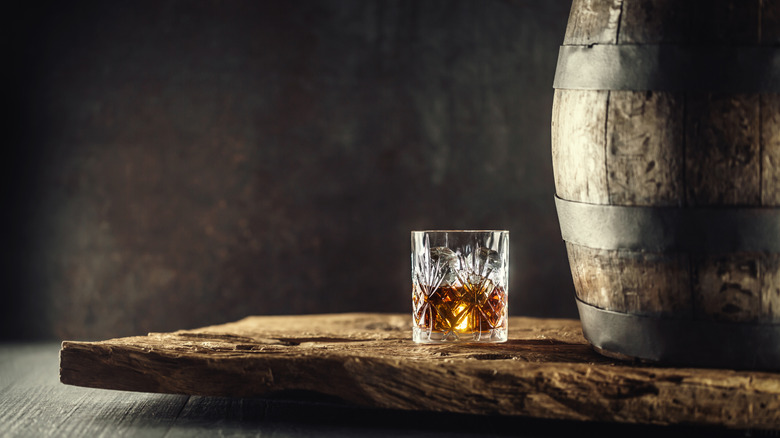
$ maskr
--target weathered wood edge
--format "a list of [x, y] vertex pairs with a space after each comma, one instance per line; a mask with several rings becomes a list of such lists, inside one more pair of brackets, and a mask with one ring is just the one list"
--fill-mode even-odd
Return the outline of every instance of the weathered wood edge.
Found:
[[[386, 351], [374, 356], [369, 349], [348, 348], [329, 351], [327, 347], [289, 353], [282, 344], [268, 351], [177, 351], [173, 349], [143, 347], [139, 343], [148, 336], [96, 342], [62, 342], [60, 376], [63, 383], [82, 386], [121, 390], [215, 396], [265, 396], [284, 391], [312, 391], [340, 398], [347, 402], [370, 407], [479, 414], [518, 415], [542, 418], [669, 425], [674, 424], [716, 425], [733, 428], [780, 429], [780, 375], [773, 373], [618, 365], [612, 362], [573, 363], [562, 360], [546, 362], [527, 362], [520, 356], [484, 353], [492, 349], [476, 349], [469, 355], [447, 355], [447, 345], [418, 347], [410, 341], [393, 337], [378, 340]], [[391, 354], [395, 350], [403, 352], [415, 348], [441, 353], [418, 358]], [[204, 328], [206, 335], [220, 326]], [[375, 315], [379, 323], [389, 315]], [[177, 335], [173, 333], [149, 336]]]

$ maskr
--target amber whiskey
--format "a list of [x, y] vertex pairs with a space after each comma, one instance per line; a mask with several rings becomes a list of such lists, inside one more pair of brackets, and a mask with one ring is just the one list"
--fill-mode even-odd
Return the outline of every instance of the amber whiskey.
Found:
[[441, 286], [433, 289], [424, 285], [416, 284], [413, 288], [413, 321], [417, 330], [441, 335], [438, 340], [462, 340], [472, 335], [478, 338], [491, 335], [497, 330], [506, 330], [507, 297], [503, 288], [486, 279], [473, 283]]

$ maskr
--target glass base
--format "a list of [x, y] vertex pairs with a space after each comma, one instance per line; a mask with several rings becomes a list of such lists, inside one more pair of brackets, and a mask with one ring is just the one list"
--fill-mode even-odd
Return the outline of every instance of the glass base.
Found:
[[460, 333], [454, 331], [444, 332], [429, 331], [418, 327], [413, 327], [413, 342], [419, 343], [498, 343], [507, 341], [507, 331], [504, 327], [491, 330]]

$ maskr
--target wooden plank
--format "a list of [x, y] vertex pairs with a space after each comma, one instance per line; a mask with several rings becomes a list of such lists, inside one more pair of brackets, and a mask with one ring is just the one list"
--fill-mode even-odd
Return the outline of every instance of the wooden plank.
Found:
[[570, 45], [613, 44], [617, 42], [618, 26], [623, 0], [574, 0], [572, 6], [564, 38], [564, 45]]
[[768, 206], [780, 207], [780, 94], [761, 94], [761, 200], [761, 205]]
[[609, 203], [605, 159], [605, 126], [609, 91], [569, 90], [555, 90], [552, 119], [552, 156], [556, 191], [557, 195], [563, 199], [601, 204]]
[[[190, 397], [187, 403], [177, 417], [176, 424], [167, 434], [166, 438], [186, 437], [190, 438], [224, 436], [239, 436], [262, 424], [263, 428], [255, 432], [262, 436], [280, 432], [267, 422], [267, 413], [271, 405], [270, 401], [259, 399], [229, 398], [219, 397]], [[311, 407], [299, 406], [301, 416], [308, 414]]]
[[610, 204], [619, 205], [646, 206], [665, 206], [684, 205], [683, 179], [684, 159], [683, 115], [684, 97], [681, 93], [653, 92], [612, 91], [609, 96], [606, 156]]
[[0, 378], [15, 382], [12, 396], [0, 388], [0, 436], [85, 436], [96, 437], [141, 436], [175, 438], [179, 437], [248, 436], [317, 437], [368, 437], [379, 436], [428, 437], [537, 436], [556, 437], [571, 436], [571, 431], [576, 430], [584, 436], [656, 436], [661, 432], [667, 437], [681, 437], [702, 436], [708, 429], [681, 427], [553, 421], [513, 416], [498, 417], [412, 411], [393, 411], [363, 408], [336, 402], [311, 393], [282, 394], [283, 398], [239, 398], [183, 396], [155, 394], [142, 394], [73, 387], [58, 383], [56, 377], [57, 343], [0, 345]]
[[687, 204], [692, 206], [713, 205], [760, 205], [761, 195], [759, 127], [759, 96], [755, 94], [733, 94], [689, 93], [686, 106], [686, 174]]
[[327, 437], [339, 438], [346, 437], [363, 438], [368, 437], [441, 438], [483, 438], [487, 436], [569, 438], [574, 430], [581, 436], [620, 437], [624, 436], [653, 438], [661, 434], [668, 438], [682, 438], [723, 436], [723, 429], [642, 425], [619, 423], [589, 423], [555, 420], [545, 420], [514, 416], [490, 416], [468, 415], [447, 412], [407, 411], [362, 408], [342, 403], [311, 401], [311, 394], [296, 394], [292, 400], [257, 398], [191, 397], [165, 438], [209, 438], [217, 436], [258, 436], [316, 438]]
[[41, 349], [40, 345], [30, 344], [21, 344], [3, 345], [0, 349], [0, 366], [3, 371], [0, 375], [0, 393], [10, 386], [16, 383], [22, 378], [26, 378], [28, 374], [32, 373], [36, 370], [30, 368], [28, 364], [28, 360], [40, 360], [40, 358], [49, 358], [50, 354]]
[[276, 400], [253, 398], [204, 397], [193, 396], [179, 415], [176, 426], [171, 429], [165, 438], [188, 438], [250, 435], [292, 437], [352, 437], [393, 436], [417, 438], [436, 436], [447, 437], [480, 437], [498, 432], [509, 433], [513, 436], [532, 436], [526, 430], [539, 427], [522, 418], [481, 416], [409, 411], [392, 411], [362, 408], [341, 403], [310, 401], [311, 394], [298, 394], [299, 400]]
[[198, 329], [96, 342], [64, 342], [61, 354], [61, 381], [70, 384], [117, 389], [209, 395], [248, 396], [268, 395], [280, 391], [311, 391], [335, 397], [359, 405], [383, 408], [479, 414], [519, 415], [542, 418], [659, 424], [692, 424], [760, 428], [780, 428], [780, 377], [777, 373], [717, 370], [665, 368], [620, 364], [594, 353], [583, 338], [577, 321], [511, 317], [509, 325], [510, 342], [499, 344], [465, 344], [417, 345], [411, 342], [409, 315], [343, 314], [300, 316], [250, 317], [237, 322]]
[[578, 298], [584, 302], [603, 309], [642, 315], [665, 316], [680, 318], [691, 316], [693, 310], [690, 289], [688, 258], [682, 255], [594, 249], [567, 243], [567, 250], [573, 270], [572, 274]]

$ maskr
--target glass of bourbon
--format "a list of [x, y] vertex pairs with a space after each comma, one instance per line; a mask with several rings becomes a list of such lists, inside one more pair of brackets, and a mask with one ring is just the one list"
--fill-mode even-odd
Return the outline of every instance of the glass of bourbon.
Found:
[[472, 342], [503, 342], [507, 340], [509, 231], [495, 230], [429, 230], [411, 232], [413, 331], [413, 341], [419, 343]]

